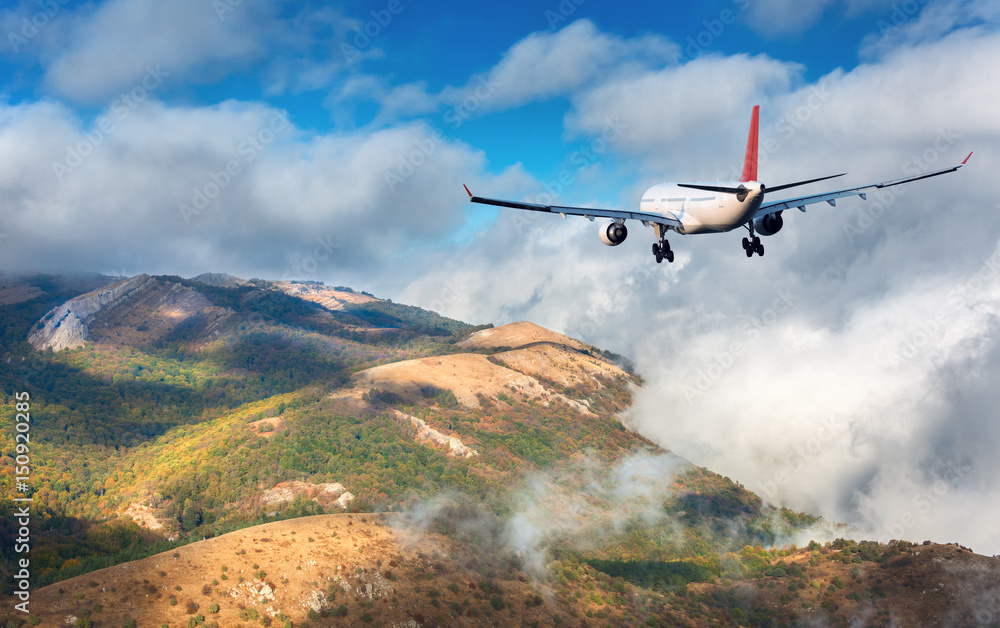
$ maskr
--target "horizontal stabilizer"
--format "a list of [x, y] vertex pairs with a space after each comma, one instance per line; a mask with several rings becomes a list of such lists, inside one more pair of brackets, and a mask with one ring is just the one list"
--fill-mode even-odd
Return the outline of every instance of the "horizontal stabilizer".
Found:
[[738, 194], [742, 192], [746, 192], [749, 190], [744, 186], [736, 187], [714, 186], [695, 184], [678, 183], [677, 186], [680, 187], [700, 190], [717, 192], [734, 194]]
[[801, 181], [767, 188], [768, 193], [808, 184], [816, 182], [844, 176], [847, 174], [845, 172], [837, 175], [832, 175], [824, 177]]

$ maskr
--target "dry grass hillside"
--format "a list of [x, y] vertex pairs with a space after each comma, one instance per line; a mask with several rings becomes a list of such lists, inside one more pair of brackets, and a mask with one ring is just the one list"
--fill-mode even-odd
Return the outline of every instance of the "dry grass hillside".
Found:
[[503, 401], [513, 396], [525, 401], [534, 400], [547, 407], [552, 403], [562, 403], [585, 415], [592, 414], [585, 399], [573, 398], [574, 389], [589, 390], [603, 387], [606, 382], [634, 381], [633, 377], [614, 364], [593, 354], [592, 348], [578, 341], [530, 323], [519, 322], [477, 332], [456, 344], [469, 349], [510, 348], [488, 356], [477, 353], [463, 353], [396, 362], [361, 371], [353, 376], [356, 391], [375, 389], [391, 393], [409, 401], [418, 401], [432, 388], [446, 389], [452, 392], [459, 403], [468, 408], [479, 408], [483, 399]]
[[196, 623], [223, 626], [283, 625], [346, 626], [356, 625], [405, 626], [462, 624], [475, 625], [521, 625], [535, 621], [547, 626], [553, 613], [526, 574], [506, 565], [502, 574], [451, 539], [436, 533], [413, 535], [393, 529], [393, 523], [402, 523], [400, 516], [340, 514], [293, 519], [246, 529], [192, 544], [128, 564], [110, 567], [34, 591], [30, 605], [42, 626], [67, 626], [85, 618], [94, 626], [121, 626], [131, 618], [140, 626], [183, 626]]
[[530, 322], [521, 321], [508, 324], [500, 327], [485, 329], [472, 334], [458, 343], [458, 346], [469, 348], [515, 348], [537, 343], [551, 343], [568, 347], [581, 351], [593, 350], [593, 348], [573, 338], [549, 330]]
[[238, 531], [130, 563], [86, 574], [32, 592], [31, 607], [43, 627], [72, 625], [123, 626], [130, 618], [139, 626], [422, 626], [674, 626], [753, 625], [981, 626], [996, 625], [1000, 591], [1000, 562], [952, 545], [824, 545], [810, 549], [766, 552], [752, 547], [723, 560], [721, 577], [677, 587], [616, 574], [614, 568], [570, 560], [552, 560], [541, 573], [527, 573], [514, 555], [491, 554], [452, 535], [410, 526], [415, 518], [402, 514], [339, 514], [287, 520]]

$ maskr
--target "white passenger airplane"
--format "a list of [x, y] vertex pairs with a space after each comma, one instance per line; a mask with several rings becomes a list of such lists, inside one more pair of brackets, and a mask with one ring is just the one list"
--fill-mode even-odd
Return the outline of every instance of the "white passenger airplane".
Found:
[[597, 218], [612, 219], [600, 229], [600, 238], [607, 246], [617, 246], [625, 240], [628, 232], [624, 222], [629, 218], [655, 230], [657, 242], [651, 247], [657, 263], [674, 260], [674, 254], [666, 238], [668, 231], [686, 234], [727, 232], [744, 226], [750, 234], [741, 241], [747, 257], [764, 254], [764, 248], [758, 235], [768, 236], [777, 233], [783, 226], [782, 211], [795, 207], [804, 213], [806, 205], [823, 202], [835, 207], [837, 198], [857, 195], [866, 200], [866, 189], [894, 186], [955, 171], [965, 165], [972, 153], [959, 165], [904, 178], [825, 193], [764, 203], [765, 191], [772, 192], [843, 176], [839, 174], [766, 188], [757, 179], [759, 105], [753, 109], [742, 175], [739, 181], [680, 183], [666, 183], [654, 185], [643, 194], [638, 211], [629, 211], [549, 205], [476, 197], [464, 186], [472, 202], [542, 212], [583, 216], [593, 221]]

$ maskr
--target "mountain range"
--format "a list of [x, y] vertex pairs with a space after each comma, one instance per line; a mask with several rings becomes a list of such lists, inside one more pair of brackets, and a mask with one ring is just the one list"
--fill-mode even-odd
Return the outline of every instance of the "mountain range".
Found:
[[[1000, 621], [1000, 562], [958, 546], [846, 540], [848, 528], [768, 504], [740, 484], [686, 461], [627, 427], [620, 418], [643, 382], [626, 359], [528, 322], [476, 326], [339, 285], [254, 279], [212, 273], [196, 276], [0, 275], [0, 369], [4, 383], [0, 420], [4, 433], [13, 434], [18, 392], [31, 395], [31, 481], [23, 492], [15, 485], [15, 455], [0, 457], [0, 540], [7, 549], [17, 536], [14, 495], [32, 500], [31, 616], [13, 610], [0, 620], [47, 625], [358, 625], [814, 625], [988, 625]], [[6, 550], [1, 564], [8, 596], [17, 564]]]

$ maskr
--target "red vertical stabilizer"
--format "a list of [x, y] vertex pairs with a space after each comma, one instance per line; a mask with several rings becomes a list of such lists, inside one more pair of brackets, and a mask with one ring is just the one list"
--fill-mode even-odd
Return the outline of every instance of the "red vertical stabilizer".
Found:
[[758, 145], [759, 105], [755, 105], [753, 109], [751, 122], [746, 149], [743, 171], [740, 180], [742, 182], [757, 181]]

